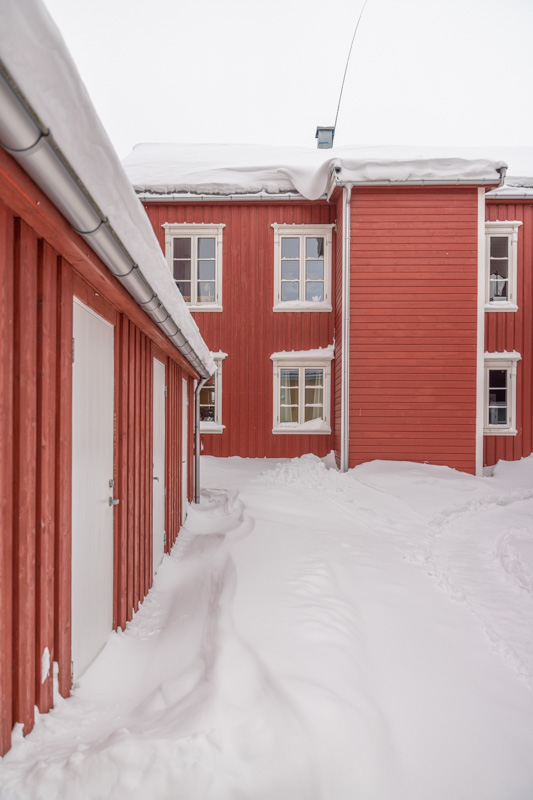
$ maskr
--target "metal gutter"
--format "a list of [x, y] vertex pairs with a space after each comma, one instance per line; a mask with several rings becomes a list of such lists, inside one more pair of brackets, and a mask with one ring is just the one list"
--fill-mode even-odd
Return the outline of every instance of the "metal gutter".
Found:
[[[196, 194], [192, 193], [180, 194], [176, 193], [158, 194], [151, 192], [139, 192], [133, 187], [136, 192], [137, 196], [141, 202], [198, 202], [257, 201], [269, 201], [278, 202], [287, 200], [292, 201], [317, 202], [309, 199], [298, 193], [285, 193], [273, 194], [264, 192], [251, 194], [231, 194], [227, 195], [209, 194]], [[320, 200], [327, 200], [325, 195], [317, 199]]]
[[105, 216], [62, 152], [49, 130], [38, 117], [9, 73], [4, 64], [0, 60], [0, 145], [14, 158], [45, 193], [68, 221], [76, 232], [82, 236], [111, 272], [185, 357], [202, 378], [208, 378], [209, 374], [202, 361], [154, 291]]

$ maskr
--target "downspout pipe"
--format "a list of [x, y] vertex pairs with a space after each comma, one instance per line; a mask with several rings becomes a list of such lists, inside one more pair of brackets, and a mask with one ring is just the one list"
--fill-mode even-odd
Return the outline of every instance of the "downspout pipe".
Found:
[[201, 390], [209, 378], [202, 378], [197, 384], [194, 394], [194, 417], [195, 421], [194, 430], [195, 439], [194, 458], [194, 503], [199, 505], [200, 499], [200, 401], [199, 403]]
[[346, 472], [349, 467], [349, 455], [348, 451], [349, 441], [349, 353], [350, 331], [350, 265], [351, 211], [351, 200], [353, 184], [344, 184], [343, 189], [343, 236], [342, 259], [342, 343], [341, 366], [341, 441], [340, 464], [341, 472]]
[[147, 313], [189, 362], [202, 378], [210, 377], [202, 360], [191, 346], [148, 282], [141, 269], [134, 261], [91, 195], [59, 148], [50, 132], [43, 124], [25, 98], [3, 63], [0, 60], [0, 145], [15, 159], [52, 201], [77, 233], [81, 235], [133, 298]]

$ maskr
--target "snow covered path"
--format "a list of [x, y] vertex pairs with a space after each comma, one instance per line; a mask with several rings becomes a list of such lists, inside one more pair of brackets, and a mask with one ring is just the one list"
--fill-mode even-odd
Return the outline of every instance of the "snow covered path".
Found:
[[202, 459], [203, 503], [192, 510], [172, 554], [163, 561], [151, 593], [125, 633], [115, 633], [68, 701], [60, 700], [53, 713], [38, 718], [35, 731], [0, 761], [0, 800], [105, 800], [403, 800], [532, 800], [533, 791], [533, 459], [497, 465], [492, 478], [478, 479], [442, 467], [377, 461], [341, 475], [312, 456], [287, 462]]

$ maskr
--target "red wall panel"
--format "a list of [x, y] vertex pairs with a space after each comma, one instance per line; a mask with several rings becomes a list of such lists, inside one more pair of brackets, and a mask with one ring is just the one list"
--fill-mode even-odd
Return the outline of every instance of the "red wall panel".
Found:
[[518, 232], [517, 285], [517, 298], [518, 312], [485, 312], [485, 352], [517, 351], [523, 356], [517, 367], [517, 436], [484, 436], [484, 465], [494, 465], [499, 459], [515, 460], [529, 455], [533, 450], [533, 248], [533, 200], [504, 202], [487, 198], [487, 221], [519, 221], [523, 223]]
[[[170, 392], [167, 412], [180, 430], [182, 376], [192, 383], [195, 372], [101, 264], [25, 174], [0, 149], [0, 189], [10, 205], [0, 202], [0, 481], [0, 716], [0, 756], [10, 748], [12, 724], [23, 723], [25, 733], [33, 726], [35, 704], [44, 713], [52, 704], [52, 671], [41, 680], [42, 653], [48, 648], [51, 663], [59, 663], [59, 691], [67, 697], [71, 687], [71, 516], [72, 436], [72, 311], [74, 294], [115, 325], [115, 496], [121, 500], [115, 518], [115, 580], [114, 625], [124, 626], [152, 583], [152, 348], [172, 367], [177, 390]], [[171, 467], [167, 470], [167, 485], [173, 488], [171, 502], [179, 503], [178, 440], [168, 443]], [[172, 510], [173, 520], [180, 520], [180, 507]], [[173, 529], [174, 540], [180, 524]]]
[[350, 402], [349, 440], [350, 466], [376, 458], [417, 461], [449, 465], [468, 472], [475, 471], [477, 260], [477, 189], [410, 188], [359, 189], [352, 193], [351, 265]]
[[212, 351], [223, 351], [229, 355], [223, 362], [223, 423], [226, 427], [223, 434], [202, 434], [203, 454], [222, 456], [239, 455], [245, 457], [292, 457], [309, 452], [325, 455], [333, 448], [333, 436], [272, 435], [273, 366], [270, 357], [272, 353], [284, 350], [301, 350], [328, 346], [334, 339], [334, 313], [273, 313], [274, 281], [274, 238], [272, 223], [297, 224], [330, 223], [335, 222], [335, 207], [323, 202], [268, 202], [247, 203], [146, 203], [145, 208], [164, 251], [164, 223], [224, 223], [223, 240], [223, 312], [196, 312], [194, 317], [207, 344]]

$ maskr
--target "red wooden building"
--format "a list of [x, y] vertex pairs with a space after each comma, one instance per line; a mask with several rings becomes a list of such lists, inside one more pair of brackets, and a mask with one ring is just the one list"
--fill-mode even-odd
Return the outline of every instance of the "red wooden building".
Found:
[[531, 199], [505, 204], [497, 188], [505, 171], [504, 162], [476, 157], [434, 157], [399, 149], [393, 154], [380, 149], [312, 152], [285, 148], [139, 145], [123, 163], [143, 203], [173, 274], [211, 350], [217, 355], [218, 373], [202, 393], [202, 452], [219, 456], [284, 457], [334, 451], [342, 469], [376, 458], [428, 462], [477, 473], [500, 457], [515, 458], [531, 453], [531, 237]]
[[178, 534], [193, 487], [193, 395], [195, 382], [210, 375], [215, 365], [170, 275], [145, 215], [100, 124], [60, 38], [41, 4], [28, 16], [23, 3], [0, 10], [2, 60], [0, 72], [0, 474], [0, 755], [9, 749], [13, 724], [22, 722], [26, 733], [33, 727], [35, 706], [43, 713], [52, 707], [55, 663], [59, 690], [65, 696], [99, 651], [113, 628], [125, 626], [150, 588], [156, 569]]

